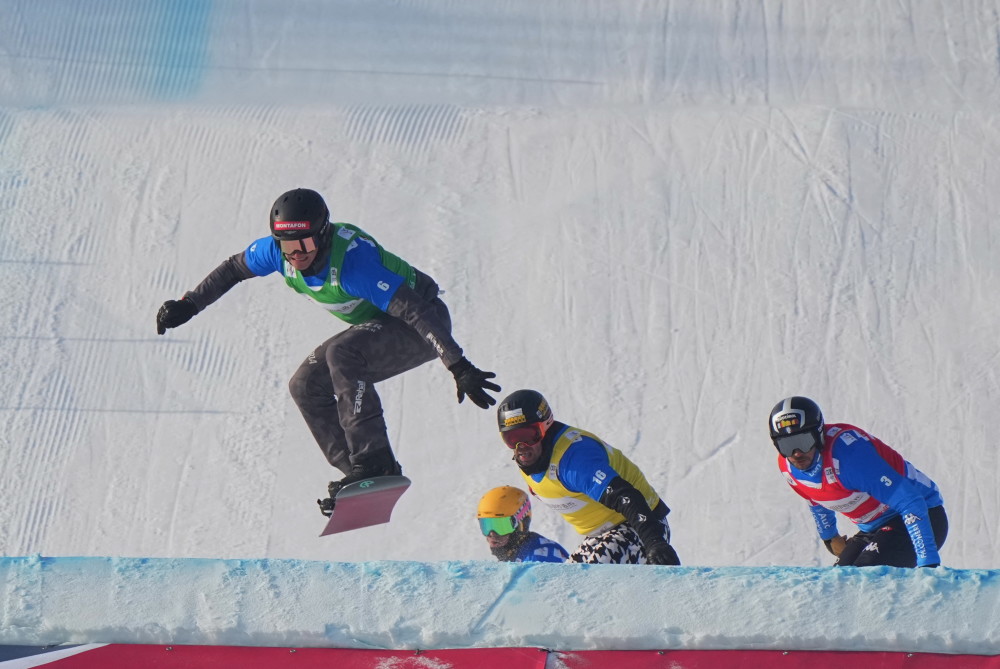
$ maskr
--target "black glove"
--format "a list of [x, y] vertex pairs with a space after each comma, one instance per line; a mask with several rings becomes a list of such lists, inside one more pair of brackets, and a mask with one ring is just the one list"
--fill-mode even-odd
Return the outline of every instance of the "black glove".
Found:
[[167, 300], [160, 308], [156, 316], [157, 328], [157, 333], [161, 335], [165, 334], [166, 329], [175, 328], [185, 323], [198, 313], [198, 309], [194, 302], [185, 297], [180, 300]]
[[644, 546], [644, 550], [647, 564], [679, 566], [681, 564], [678, 556], [672, 546], [668, 542], [661, 541]]
[[466, 395], [478, 406], [483, 409], [487, 409], [492, 405], [496, 404], [496, 399], [485, 392], [485, 390], [500, 391], [502, 387], [486, 380], [496, 377], [493, 372], [482, 372], [464, 357], [447, 368], [453, 373], [456, 382], [458, 402], [461, 403]]
[[657, 504], [657, 512], [650, 509], [641, 492], [620, 476], [615, 476], [608, 484], [598, 502], [622, 514], [640, 539], [647, 564], [662, 565], [680, 565], [679, 558], [667, 539], [665, 525], [660, 521], [671, 511], [661, 499]]

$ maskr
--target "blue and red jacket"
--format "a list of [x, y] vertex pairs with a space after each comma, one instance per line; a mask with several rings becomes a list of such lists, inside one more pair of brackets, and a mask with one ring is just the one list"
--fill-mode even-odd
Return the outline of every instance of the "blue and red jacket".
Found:
[[827, 424], [824, 433], [824, 445], [808, 469], [802, 471], [791, 465], [785, 457], [778, 455], [779, 469], [793, 490], [808, 501], [821, 539], [827, 540], [837, 536], [836, 513], [840, 513], [856, 524], [860, 531], [869, 532], [877, 529], [893, 518], [902, 517], [913, 542], [918, 566], [941, 563], [927, 510], [943, 504], [937, 485], [929, 478], [886, 444], [858, 427], [845, 423]]

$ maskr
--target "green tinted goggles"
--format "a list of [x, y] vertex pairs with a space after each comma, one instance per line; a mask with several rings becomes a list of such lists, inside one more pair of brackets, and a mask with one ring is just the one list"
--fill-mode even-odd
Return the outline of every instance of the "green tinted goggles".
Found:
[[505, 536], [515, 531], [515, 525], [513, 517], [501, 517], [497, 518], [480, 518], [479, 521], [483, 536], [488, 536], [492, 531], [501, 536]]

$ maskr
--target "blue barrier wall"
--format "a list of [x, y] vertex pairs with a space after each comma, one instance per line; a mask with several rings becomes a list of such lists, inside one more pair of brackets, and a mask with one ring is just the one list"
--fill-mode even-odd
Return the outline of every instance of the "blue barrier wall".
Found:
[[0, 559], [0, 583], [5, 593], [0, 642], [6, 645], [38, 645], [94, 642], [412, 649], [529, 646], [557, 649], [701, 649], [866, 650], [952, 653], [997, 654], [1000, 644], [1000, 571], [933, 569], [727, 568], [520, 564], [484, 562], [393, 562], [333, 563], [284, 560], [134, 559], [118, 558], [46, 558], [34, 557]]

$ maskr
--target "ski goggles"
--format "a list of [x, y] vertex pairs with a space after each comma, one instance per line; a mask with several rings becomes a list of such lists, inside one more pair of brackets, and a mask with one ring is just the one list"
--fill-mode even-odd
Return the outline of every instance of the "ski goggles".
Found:
[[505, 536], [514, 532], [516, 528], [513, 517], [507, 516], [508, 517], [490, 518], [480, 518], [479, 523], [483, 536], [488, 536], [491, 532], [495, 532], [498, 536]]
[[809, 431], [778, 437], [773, 440], [776, 448], [782, 456], [791, 457], [796, 450], [807, 453], [812, 449], [821, 446], [822, 442], [819, 430], [809, 430]]
[[522, 443], [529, 446], [532, 446], [540, 442], [542, 438], [542, 433], [540, 427], [536, 424], [517, 427], [501, 433], [501, 436], [505, 444], [512, 449]]
[[287, 260], [298, 255], [304, 255], [317, 250], [316, 237], [307, 237], [302, 239], [290, 240], [281, 240], [279, 243], [282, 254]]

